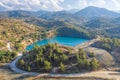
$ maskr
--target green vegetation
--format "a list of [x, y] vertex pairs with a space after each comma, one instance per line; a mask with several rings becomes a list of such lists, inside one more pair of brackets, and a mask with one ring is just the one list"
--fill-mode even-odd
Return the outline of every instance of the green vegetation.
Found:
[[101, 38], [101, 40], [93, 44], [92, 46], [104, 49], [110, 51], [112, 51], [120, 46], [120, 39], [116, 38]]
[[0, 63], [8, 63], [13, 60], [16, 56], [17, 55], [16, 52], [3, 51], [0, 51]]
[[[55, 31], [53, 29], [50, 33], [49, 31], [52, 29], [46, 29], [42, 27], [29, 24], [26, 23], [21, 20], [14, 19], [10, 19], [4, 18], [5, 19], [0, 18], [0, 48], [7, 51], [7, 48], [6, 48], [8, 40], [11, 44], [12, 50], [19, 51], [21, 51], [25, 49], [26, 47], [27, 46], [32, 43], [38, 40], [44, 39], [45, 38], [49, 36], [51, 37], [51, 36], [55, 35]], [[53, 34], [50, 34], [51, 33]]]
[[43, 20], [37, 18], [33, 18], [35, 19], [24, 20], [27, 21], [25, 22], [32, 23], [39, 26], [43, 26], [47, 28], [56, 28], [57, 30], [58, 35], [62, 36], [77, 37], [88, 38], [92, 38], [96, 36], [93, 34], [92, 35], [90, 31], [86, 29], [81, 26], [77, 25], [75, 25], [72, 21], [70, 24], [68, 20], [68, 22], [63, 20], [58, 20], [60, 19], [56, 20], [52, 20], [54, 21], [50, 20], [51, 21], [46, 20], [47, 21]]
[[[68, 59], [67, 55], [62, 52], [58, 47], [58, 45], [56, 42], [54, 45], [49, 43], [49, 44], [45, 46], [39, 47], [38, 46], [34, 47], [35, 48], [27, 53], [29, 54], [25, 54], [24, 58], [19, 60], [19, 66], [22, 66], [23, 69], [25, 68], [23, 66], [25, 66], [26, 71], [27, 69], [27, 67], [25, 65], [28, 64], [26, 65], [31, 65], [31, 69], [33, 69], [32, 66], [32, 64], [36, 63], [34, 64], [37, 65], [36, 68], [40, 68], [38, 70], [41, 68], [39, 67], [44, 67], [44, 70], [48, 72], [52, 67], [53, 66], [58, 66], [59, 63], [60, 65], [60, 62], [63, 62], [67, 60]], [[54, 64], [54, 63], [58, 63], [58, 64]], [[27, 62], [29, 61], [32, 63]], [[24, 61], [24, 64], [23, 63]]]
[[92, 61], [87, 60], [86, 52], [84, 50], [80, 49], [79, 48], [78, 54], [76, 54], [78, 66], [80, 69], [86, 69], [91, 70], [89, 69], [95, 70], [99, 68], [99, 62], [95, 59], [90, 60]]
[[95, 54], [92, 52], [90, 52], [88, 56], [91, 57], [95, 57]]
[[0, 48], [5, 48], [2, 50], [6, 50], [7, 51], [6, 47], [7, 43], [7, 41], [11, 42], [11, 46], [13, 49], [14, 50], [19, 51], [25, 48], [25, 46], [26, 46], [32, 42], [36, 40], [35, 39], [37, 40], [38, 37], [32, 37], [34, 36], [41, 30], [45, 29], [44, 28], [33, 25], [28, 24], [23, 22], [22, 20], [11, 19], [3, 18], [5, 19], [1, 18], [0, 19], [0, 45], [1, 43]]
[[46, 71], [50, 71], [51, 67], [52, 67], [50, 62], [46, 60], [45, 62], [44, 60], [44, 67]]
[[58, 35], [63, 36], [76, 37], [86, 38], [90, 39], [95, 37], [95, 35], [94, 34], [90, 34], [92, 33], [90, 32], [84, 28], [75, 26], [71, 24], [66, 24], [66, 27], [59, 28], [57, 31], [58, 31]]
[[14, 47], [15, 47], [15, 50], [20, 51], [22, 51], [24, 47], [24, 45], [19, 43], [16, 43]]
[[101, 65], [99, 65], [97, 60], [95, 58], [91, 61], [91, 65], [90, 65], [92, 70], [94, 70], [99, 69], [97, 68]]
[[[82, 49], [80, 49], [76, 54], [76, 51], [73, 55], [72, 50], [69, 49], [71, 48], [66, 48], [57, 44], [58, 43], [52, 44], [48, 43], [47, 45], [38, 47], [39, 46], [35, 46], [31, 51], [25, 52], [23, 57], [18, 61], [17, 66], [22, 69], [29, 71], [42, 72], [49, 72], [55, 67], [57, 67], [57, 71], [63, 73], [68, 72], [68, 70], [74, 69], [75, 66], [78, 70], [78, 72], [83, 69], [88, 70], [95, 70], [99, 68], [99, 63], [98, 61], [91, 58], [92, 59], [87, 58], [86, 52]], [[72, 64], [77, 64], [74, 66], [72, 66]]]
[[[69, 11], [57, 11], [59, 12], [39, 11], [34, 12], [26, 11], [8, 11], [0, 12], [0, 17], [4, 18], [0, 18], [0, 49], [5, 51], [0, 51], [0, 63], [7, 63], [12, 61], [16, 56], [16, 52], [9, 52], [6, 46], [9, 41], [10, 43], [10, 47], [11, 47], [13, 51], [23, 51], [26, 47], [28, 45], [38, 40], [39, 40], [43, 39], [47, 37], [51, 37], [57, 33], [57, 35], [64, 36], [75, 37], [79, 37], [91, 39], [95, 37], [98, 35], [110, 37], [116, 37], [120, 38], [120, 20], [119, 16], [120, 14], [101, 8], [91, 7], [87, 7], [89, 8], [83, 9], [83, 10], [73, 14], [69, 13]], [[97, 59], [96, 60], [95, 55], [100, 61], [100, 57], [102, 61], [104, 56], [105, 56], [106, 59], [106, 55], [103, 55], [103, 58], [101, 55], [97, 56], [98, 54], [97, 55], [93, 53], [86, 53], [83, 49], [79, 49], [79, 51], [77, 52], [70, 48], [66, 48], [55, 43], [56, 44], [49, 44], [44, 46], [38, 47], [39, 46], [33, 47], [35, 48], [30, 51], [26, 52], [25, 51], [23, 57], [18, 61], [17, 66], [22, 69], [27, 71], [44, 72], [51, 72], [55, 68], [57, 73], [73, 73], [80, 72], [84, 70], [96, 70], [101, 66]], [[92, 45], [92, 46], [104, 49], [108, 51], [113, 51], [112, 56], [119, 59], [120, 54], [120, 39], [115, 38], [109, 39], [111, 38], [103, 38], [99, 41]], [[5, 19], [4, 17], [21, 19], [22, 20], [10, 19]], [[34, 24], [36, 25], [31, 25]]]
[[[26, 11], [12, 11], [6, 12], [8, 11], [2, 12], [0, 13], [0, 17], [5, 18], [5, 17], [10, 18], [23, 19], [25, 23], [26, 22], [30, 24], [33, 24], [38, 26], [42, 26], [46, 28], [50, 28], [55, 27], [59, 28], [60, 27], [69, 27], [70, 24], [71, 25], [75, 27], [78, 26], [80, 28], [84, 27], [86, 31], [86, 28], [89, 33], [90, 31], [90, 35], [93, 31], [92, 37], [95, 34], [108, 36], [115, 37], [120, 37], [120, 32], [119, 34], [120, 29], [119, 24], [120, 26], [120, 16], [119, 18], [120, 14], [118, 13], [112, 12], [108, 10], [102, 9], [95, 7], [90, 7], [86, 8], [81, 11], [76, 12], [75, 14], [70, 14], [72, 13], [68, 11], [64, 11], [52, 12], [52, 13], [48, 11], [40, 11], [42, 10], [34, 12]], [[69, 24], [69, 25], [66, 25], [66, 23]], [[78, 33], [80, 34], [83, 32]], [[19, 30], [14, 30], [17, 31]], [[104, 12], [104, 16], [103, 14]]]
[[61, 72], [65, 72], [65, 67], [63, 63], [61, 61], [60, 66], [60, 70]]

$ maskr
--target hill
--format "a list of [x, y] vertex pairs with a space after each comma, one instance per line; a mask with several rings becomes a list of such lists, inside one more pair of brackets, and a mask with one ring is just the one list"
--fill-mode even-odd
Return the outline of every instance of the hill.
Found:
[[54, 21], [56, 20], [65, 21], [67, 22], [79, 24], [83, 22], [84, 20], [83, 19], [78, 17], [79, 16], [74, 16], [76, 15], [72, 14], [68, 11], [62, 11], [52, 12], [41, 10], [34, 12], [30, 11], [16, 10], [14, 11], [1, 11], [0, 13], [0, 17], [5, 18], [3, 17], [10, 18], [20, 18], [24, 19], [28, 18], [32, 19], [30, 18], [36, 18], [43, 19], [49, 21], [55, 20]]
[[[41, 10], [35, 12], [31, 11], [23, 11], [19, 10], [13, 11], [8, 11], [0, 12], [0, 17], [2, 17], [21, 19], [25, 22], [27, 22], [27, 23], [39, 26], [42, 26], [46, 28], [50, 28], [57, 27], [55, 28], [65, 27], [70, 30], [72, 28], [68, 28], [72, 26], [73, 31], [75, 28], [75, 32], [78, 34], [74, 34], [77, 36], [79, 35], [79, 36], [83, 33], [77, 33], [78, 31], [81, 32], [78, 30], [77, 30], [79, 26], [80, 30], [81, 28], [85, 30], [84, 32], [86, 31], [91, 32], [92, 34], [96, 33], [95, 34], [107, 36], [114, 37], [120, 37], [119, 32], [120, 31], [119, 24], [120, 26], [119, 21], [120, 21], [119, 18], [120, 14], [112, 11], [106, 10], [108, 9], [101, 8], [90, 6], [88, 7], [83, 9], [75, 13], [74, 14], [69, 12], [70, 11], [60, 11], [52, 12]], [[67, 36], [73, 35], [74, 33], [73, 34], [69, 33], [70, 35], [67, 34]], [[88, 34], [92, 35], [90, 33]]]
[[28, 71], [40, 72], [44, 73], [49, 72], [54, 73], [58, 72], [56, 73], [73, 73], [80, 72], [82, 70], [95, 70], [99, 68], [100, 66], [100, 64], [95, 58], [91, 57], [93, 58], [87, 57], [87, 56], [86, 52], [82, 49], [78, 49], [80, 50], [77, 52], [74, 51], [74, 49], [67, 47], [61, 46], [56, 43], [54, 44], [50, 44], [50, 43], [44, 46], [38, 47], [39, 46], [33, 47], [35, 48], [28, 52], [25, 52], [25, 53], [21, 59], [17, 62], [17, 66], [21, 69]]
[[5, 18], [7, 19], [3, 18], [5, 19], [0, 18], [0, 48], [6, 50], [7, 46], [6, 48], [8, 42], [10, 42], [12, 47], [12, 49], [18, 50], [22, 48], [22, 49], [26, 47], [25, 46], [31, 43], [36, 40], [37, 40], [38, 37], [37, 36], [38, 33], [36, 33], [42, 30], [44, 30], [44, 28], [33, 25], [28, 24], [22, 21], [22, 20], [11, 19]]
[[120, 14], [112, 11], [110, 11], [104, 8], [101, 8], [90, 6], [88, 7], [87, 7], [75, 13], [75, 15], [76, 15], [83, 18], [90, 19], [97, 18], [98, 17], [111, 18], [119, 17], [120, 15]]
[[96, 42], [93, 44], [91, 46], [99, 48], [104, 49], [110, 52], [111, 52], [111, 54], [119, 65], [120, 60], [119, 55], [120, 57], [120, 49], [119, 51], [120, 47], [120, 39], [118, 38], [103, 38], [105, 37], [101, 38], [101, 40]]
[[119, 27], [120, 23], [120, 18], [119, 17], [117, 18], [96, 18], [88, 21], [80, 25], [83, 26], [86, 28], [96, 32], [99, 33], [106, 35], [110, 37], [120, 37], [119, 30], [120, 32], [120, 25]]
[[75, 15], [70, 13], [67, 11], [59, 11], [57, 12], [47, 13], [39, 16], [39, 18], [45, 19], [48, 20], [58, 20], [67, 22], [79, 24], [83, 22], [85, 20]]
[[13, 10], [15, 11], [1, 11], [0, 13], [0, 17], [5, 18], [3, 17], [8, 18], [23, 18], [30, 17], [34, 16], [34, 12], [30, 11], [17, 10]]
[[91, 39], [97, 36], [93, 34], [92, 35], [91, 31], [88, 30], [84, 28], [70, 24], [65, 23], [65, 26], [60, 28], [57, 30], [58, 34], [58, 35], [63, 36], [75, 37], [79, 37], [84, 38]]
[[78, 25], [76, 25], [72, 23], [63, 21], [55, 20], [50, 21], [44, 20], [42, 18], [42, 20], [38, 18], [34, 18], [30, 19], [29, 18], [24, 21], [30, 24], [34, 24], [40, 26], [42, 26], [46, 28], [56, 28], [57, 30], [57, 35], [62, 36], [77, 37], [92, 38], [96, 36], [92, 34], [91, 31], [88, 30]]

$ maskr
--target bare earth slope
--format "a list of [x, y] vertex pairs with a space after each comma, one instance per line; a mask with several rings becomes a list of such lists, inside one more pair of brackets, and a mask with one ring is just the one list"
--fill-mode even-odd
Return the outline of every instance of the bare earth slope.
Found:
[[106, 50], [93, 47], [87, 47], [85, 50], [89, 52], [93, 52], [98, 60], [102, 63], [108, 66], [114, 65], [115, 63], [115, 61], [112, 55], [108, 52]]

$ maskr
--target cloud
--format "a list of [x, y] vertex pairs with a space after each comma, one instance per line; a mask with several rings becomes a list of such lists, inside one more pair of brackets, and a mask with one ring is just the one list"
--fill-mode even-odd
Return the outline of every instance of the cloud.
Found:
[[9, 10], [10, 7], [13, 11], [14, 9], [19, 10], [19, 9], [22, 10], [38, 10], [43, 9], [41, 10], [46, 10], [55, 11], [62, 10], [64, 9], [60, 6], [61, 2], [64, 2], [64, 0], [0, 0], [0, 6], [3, 6]]
[[0, 10], [1, 8], [4, 9], [8, 9], [6, 8], [10, 9], [11, 8], [7, 6], [0, 2]]
[[34, 10], [32, 11], [41, 10], [56, 11], [62, 10], [75, 9], [80, 9], [84, 8], [88, 6], [94, 6], [106, 8], [112, 10], [119, 10], [120, 8], [120, 0], [0, 0], [0, 9], [11, 10]]

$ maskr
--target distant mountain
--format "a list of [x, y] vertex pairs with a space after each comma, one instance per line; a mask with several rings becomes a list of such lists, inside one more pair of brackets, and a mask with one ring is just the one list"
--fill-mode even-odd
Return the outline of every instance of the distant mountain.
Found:
[[116, 18], [98, 18], [90, 20], [80, 25], [83, 26], [88, 29], [94, 31], [92, 32], [97, 32], [99, 34], [100, 33], [101, 34], [105, 33], [103, 34], [106, 35], [110, 37], [119, 37], [120, 39], [120, 17]]
[[[43, 19], [49, 21], [57, 21], [55, 20], [68, 22], [79, 25], [92, 19], [99, 18], [115, 18], [120, 16], [120, 14], [112, 11], [107, 10], [107, 9], [95, 7], [89, 6], [91, 7], [88, 7], [79, 11], [75, 13], [74, 12], [74, 10], [68, 11], [62, 10], [64, 11], [59, 11], [53, 12], [41, 10], [35, 12], [31, 11], [16, 10], [14, 11], [6, 11], [0, 12], [0, 17], [16, 18], [25, 18], [23, 19], [27, 18], [31, 18], [30, 19], [34, 17], [36, 17], [33, 19], [38, 18]], [[72, 11], [73, 13], [71, 13]]]
[[120, 14], [112, 11], [110, 11], [104, 8], [101, 8], [90, 6], [88, 7], [87, 7], [83, 9], [78, 12], [75, 13], [75, 15], [83, 18], [91, 19], [99, 17], [110, 18], [115, 18], [120, 16]]
[[63, 11], [51, 12], [42, 10], [34, 12], [32, 11], [26, 11], [20, 10], [16, 10], [14, 11], [6, 11], [0, 12], [0, 17], [15, 18], [23, 18], [23, 19], [27, 18], [31, 18], [36, 17], [33, 19], [37, 18], [44, 19], [48, 21], [52, 21], [53, 19], [53, 21], [57, 20], [60, 21], [64, 21], [77, 24], [81, 24], [84, 20], [82, 18], [78, 18], [80, 17], [74, 15], [67, 11]]
[[[16, 10], [12, 11], [6, 11], [0, 12], [0, 18], [1, 16], [4, 17], [2, 16], [17, 18], [22, 18], [20, 17], [24, 18], [29, 17], [33, 17], [42, 18], [48, 20], [61, 20], [70, 22], [80, 24], [82, 19], [84, 21], [85, 21], [89, 19], [97, 18], [101, 17], [106, 18], [115, 18], [120, 17], [120, 13], [117, 13], [112, 11], [106, 10], [108, 9], [101, 8], [90, 6], [88, 7], [87, 7], [79, 11], [78, 10], [74, 10], [64, 11], [66, 10], [60, 11], [55, 11], [53, 12], [41, 10], [35, 12], [31, 11]], [[4, 7], [0, 7], [0, 8], [4, 10], [5, 9]], [[76, 12], [77, 11], [79, 12]]]
[[[92, 31], [94, 30], [96, 32], [99, 33], [99, 32], [97, 32], [99, 30], [100, 32], [100, 33], [107, 32], [105, 33], [115, 36], [120, 37], [118, 34], [120, 30], [120, 20], [119, 16], [120, 18], [120, 13], [117, 13], [112, 11], [106, 10], [108, 9], [100, 8], [91, 6], [89, 7], [88, 7], [79, 11], [74, 14], [73, 14], [68, 11], [62, 10], [64, 11], [59, 11], [53, 12], [41, 10], [35, 12], [31, 11], [16, 10], [14, 11], [4, 11], [0, 12], [0, 17], [13, 18], [21, 19], [30, 24], [34, 24], [38, 26], [42, 26], [47, 28], [58, 27], [62, 27], [60, 26], [67, 27], [68, 27], [72, 25], [73, 27], [77, 27], [76, 26], [80, 28], [81, 26], [88, 29], [88, 30], [92, 30]], [[118, 33], [115, 33], [116, 29]], [[70, 25], [66, 25], [66, 23], [68, 24]]]
[[48, 20], [58, 20], [68, 22], [78, 24], [82, 24], [80, 23], [84, 22], [84, 19], [81, 18], [75, 15], [70, 13], [71, 12], [65, 11], [58, 11], [56, 12], [52, 12], [50, 13], [51, 12], [47, 13], [44, 14], [39, 16], [39, 18], [45, 19]]
[[112, 23], [117, 24], [119, 24], [120, 26], [120, 17], [114, 19], [113, 18]]
[[65, 26], [64, 23], [66, 22], [60, 21], [48, 21], [43, 19], [37, 18], [33, 18], [35, 17], [31, 18], [27, 18], [23, 21], [29, 23], [30, 24], [34, 24], [38, 26], [42, 26], [48, 28], [57, 27], [61, 27]]
[[111, 19], [109, 18], [97, 18], [93, 19], [83, 24], [85, 27], [92, 29], [99, 29], [97, 28], [101, 29], [99, 28], [105, 28], [115, 26], [113, 25], [115, 24], [111, 23]]
[[71, 9], [66, 11], [70, 12], [69, 13], [73, 14], [79, 11], [78, 9]]
[[88, 21], [82, 24], [81, 25], [86, 27], [90, 29], [107, 29], [116, 27], [120, 27], [120, 17], [116, 18], [105, 18], [99, 17], [101, 18], [96, 18]]
[[49, 11], [40, 10], [38, 11], [37, 11], [33, 14], [38, 17], [43, 15], [47, 15], [55, 12]]
[[20, 10], [16, 10], [14, 11], [4, 11], [0, 12], [0, 17], [15, 18], [25, 18], [30, 17], [36, 15], [34, 13], [36, 12], [26, 11]]

